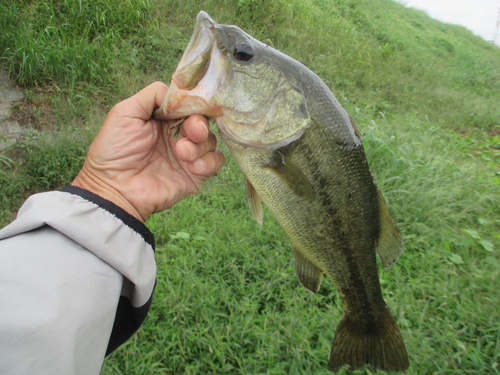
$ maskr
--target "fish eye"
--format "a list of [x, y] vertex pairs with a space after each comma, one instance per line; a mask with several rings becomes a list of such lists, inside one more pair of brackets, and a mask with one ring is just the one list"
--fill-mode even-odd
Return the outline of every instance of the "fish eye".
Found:
[[245, 42], [238, 42], [235, 46], [233, 53], [234, 58], [239, 61], [246, 62], [250, 60], [254, 57], [254, 50], [252, 46], [249, 43]]

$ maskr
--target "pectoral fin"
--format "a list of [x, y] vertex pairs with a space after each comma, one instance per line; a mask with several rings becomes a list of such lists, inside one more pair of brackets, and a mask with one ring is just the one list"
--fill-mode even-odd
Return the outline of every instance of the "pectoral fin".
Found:
[[318, 293], [322, 281], [323, 271], [316, 266], [303, 256], [303, 255], [292, 243], [292, 252], [295, 268], [296, 274], [298, 278], [300, 283], [307, 289], [314, 293]]
[[403, 238], [397, 225], [392, 217], [382, 194], [377, 186], [377, 196], [379, 208], [380, 232], [376, 249], [378, 255], [384, 267], [388, 270], [398, 259], [403, 251]]
[[304, 197], [310, 199], [314, 199], [315, 195], [315, 190], [298, 166], [297, 166], [279, 151], [275, 150], [272, 154], [268, 163], [268, 167], [272, 169], [281, 180], [296, 194], [301, 197]]
[[253, 216], [257, 222], [261, 225], [263, 224], [263, 210], [260, 197], [258, 195], [255, 189], [245, 175], [244, 181], [245, 179], [245, 186], [247, 199], [250, 210]]

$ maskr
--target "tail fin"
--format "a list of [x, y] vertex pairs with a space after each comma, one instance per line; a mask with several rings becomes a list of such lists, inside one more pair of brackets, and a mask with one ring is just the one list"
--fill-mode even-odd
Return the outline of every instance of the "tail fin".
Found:
[[409, 362], [405, 346], [395, 320], [387, 308], [387, 315], [378, 327], [372, 327], [364, 331], [358, 327], [347, 321], [344, 315], [338, 326], [335, 336], [329, 362], [329, 370], [336, 372], [345, 365], [349, 371], [355, 370], [366, 364], [369, 364], [376, 368], [387, 371], [405, 371], [409, 366]]

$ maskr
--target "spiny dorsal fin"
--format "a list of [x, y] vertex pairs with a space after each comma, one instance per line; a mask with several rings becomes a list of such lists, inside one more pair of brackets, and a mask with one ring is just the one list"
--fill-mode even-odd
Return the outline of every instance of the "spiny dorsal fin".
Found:
[[244, 178], [245, 184], [246, 194], [249, 207], [252, 215], [258, 223], [262, 226], [263, 222], [263, 210], [260, 198], [255, 189], [246, 176]]
[[384, 267], [388, 270], [398, 259], [403, 251], [403, 239], [399, 229], [392, 216], [390, 213], [384, 198], [378, 187], [377, 188], [377, 196], [379, 208], [380, 231], [376, 249], [378, 255]]
[[292, 252], [295, 268], [296, 274], [301, 284], [307, 289], [314, 293], [317, 293], [321, 285], [323, 271], [316, 266], [303, 256], [303, 255], [292, 243]]
[[275, 150], [271, 156], [268, 165], [287, 186], [296, 194], [301, 197], [304, 197], [310, 199], [314, 199], [315, 195], [316, 195], [313, 187], [301, 170], [290, 160], [279, 151]]
[[350, 115], [349, 117], [350, 121], [352, 126], [353, 126], [355, 133], [358, 137], [360, 139], [364, 138], [363, 137], [360, 131], [359, 126]]

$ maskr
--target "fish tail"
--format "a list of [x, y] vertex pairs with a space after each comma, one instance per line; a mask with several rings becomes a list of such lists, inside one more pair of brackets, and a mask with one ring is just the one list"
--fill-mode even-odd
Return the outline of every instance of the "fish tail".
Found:
[[349, 322], [349, 319], [344, 315], [337, 328], [331, 352], [329, 363], [329, 369], [334, 372], [346, 365], [349, 371], [355, 370], [366, 364], [369, 364], [376, 368], [386, 371], [405, 371], [409, 366], [409, 361], [404, 343], [394, 318], [387, 308], [387, 314], [376, 327], [370, 327], [364, 330], [359, 328], [359, 326]]

